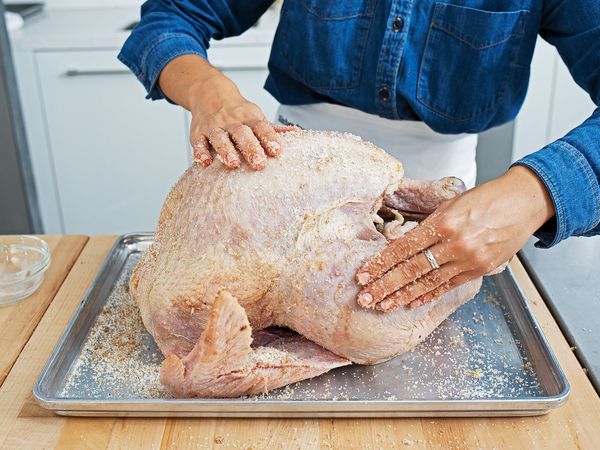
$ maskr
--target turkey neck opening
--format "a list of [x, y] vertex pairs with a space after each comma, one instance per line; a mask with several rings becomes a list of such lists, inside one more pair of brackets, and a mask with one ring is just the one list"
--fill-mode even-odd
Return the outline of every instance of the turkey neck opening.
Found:
[[389, 240], [396, 239], [419, 224], [429, 214], [399, 210], [389, 206], [383, 202], [375, 214], [373, 214], [373, 220], [376, 230], [383, 235]]

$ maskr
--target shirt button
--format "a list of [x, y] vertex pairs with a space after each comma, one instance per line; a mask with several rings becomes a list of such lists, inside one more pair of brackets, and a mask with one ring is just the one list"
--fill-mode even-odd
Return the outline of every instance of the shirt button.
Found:
[[403, 21], [401, 17], [396, 17], [396, 18], [393, 23], [393, 30], [394, 32], [398, 32], [402, 30], [403, 26]]
[[381, 100], [386, 101], [389, 99], [389, 90], [387, 86], [383, 86], [380, 90], [379, 92], [379, 96]]

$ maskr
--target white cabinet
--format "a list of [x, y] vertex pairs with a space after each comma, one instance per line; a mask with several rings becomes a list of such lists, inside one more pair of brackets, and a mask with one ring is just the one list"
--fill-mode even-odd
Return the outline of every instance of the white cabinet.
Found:
[[41, 52], [36, 54], [44, 113], [64, 229], [65, 233], [120, 233], [151, 230], [155, 228], [160, 208], [169, 189], [188, 164], [184, 113], [181, 109], [165, 102], [151, 102], [146, 100], [142, 86], [116, 59], [116, 50]]

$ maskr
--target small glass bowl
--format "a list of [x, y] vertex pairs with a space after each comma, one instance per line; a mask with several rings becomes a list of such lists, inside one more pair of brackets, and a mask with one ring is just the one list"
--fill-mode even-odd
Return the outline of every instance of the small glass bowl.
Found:
[[49, 245], [41, 239], [31, 236], [0, 236], [0, 306], [17, 302], [28, 297], [38, 289], [50, 264], [51, 259]]

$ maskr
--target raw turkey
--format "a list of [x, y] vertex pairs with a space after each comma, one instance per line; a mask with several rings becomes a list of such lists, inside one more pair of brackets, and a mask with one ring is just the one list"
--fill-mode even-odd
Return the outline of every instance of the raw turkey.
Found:
[[352, 135], [328, 132], [294, 131], [280, 135], [286, 150], [279, 159], [270, 159], [267, 168], [256, 173], [245, 166], [232, 172], [216, 162], [206, 169], [195, 163], [184, 173], [166, 199], [160, 215], [155, 241], [134, 271], [131, 280], [131, 292], [139, 306], [144, 323], [166, 358], [161, 366], [161, 382], [177, 397], [230, 397], [259, 393], [321, 374], [346, 364], [376, 364], [410, 350], [426, 337], [459, 306], [473, 297], [480, 289], [481, 279], [462, 285], [432, 303], [413, 309], [402, 307], [388, 313], [360, 307], [355, 299], [360, 289], [354, 279], [358, 267], [385, 247], [389, 239], [399, 236], [443, 202], [465, 189], [456, 177], [428, 183], [403, 178], [403, 165], [379, 148]]

